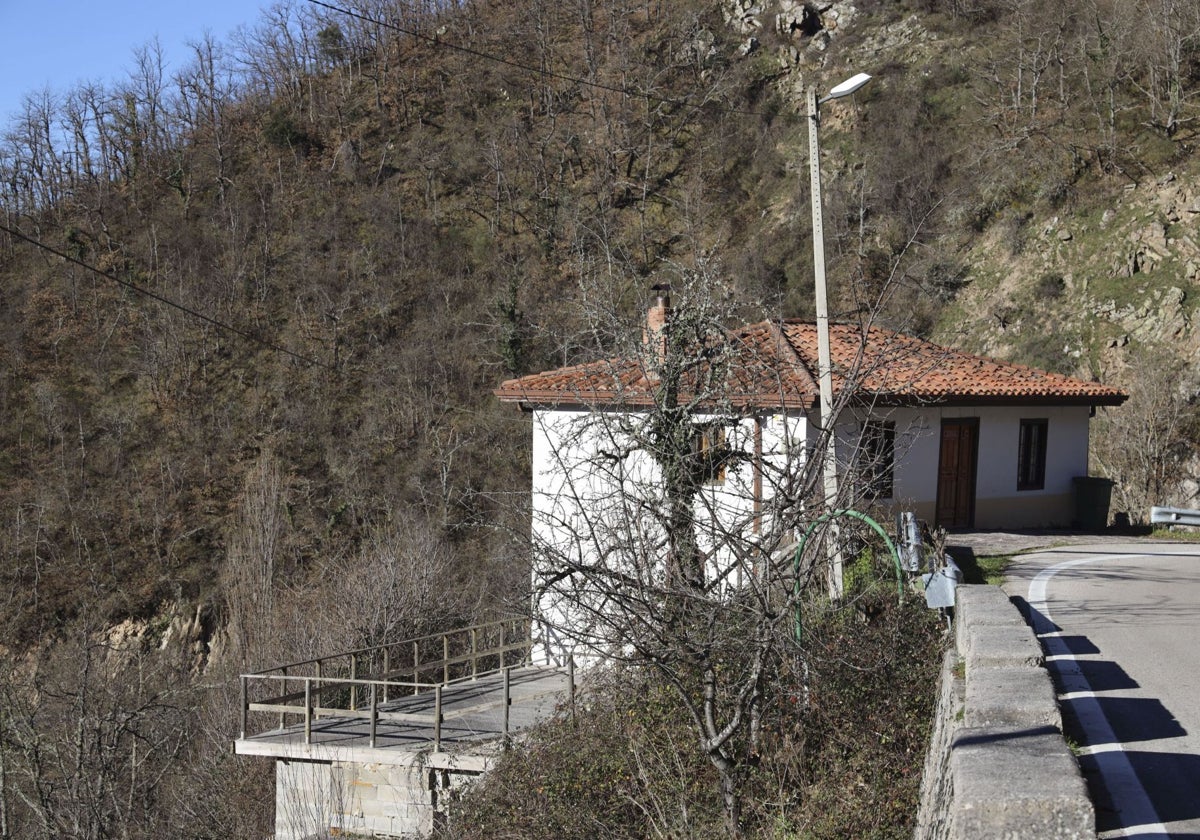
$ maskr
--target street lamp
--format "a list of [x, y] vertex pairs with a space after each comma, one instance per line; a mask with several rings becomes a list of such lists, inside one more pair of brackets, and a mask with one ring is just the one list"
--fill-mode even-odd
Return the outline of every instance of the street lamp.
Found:
[[[859, 73], [831, 89], [828, 95], [819, 99], [815, 87], [807, 87], [806, 92], [809, 119], [810, 171], [814, 259], [816, 321], [818, 340], [818, 377], [821, 421], [826, 429], [826, 448], [822, 458], [823, 466], [824, 492], [828, 505], [835, 505], [838, 498], [838, 482], [833, 412], [830, 336], [824, 246], [822, 200], [818, 133], [820, 104], [851, 95], [871, 79], [871, 75]], [[834, 529], [834, 548], [831, 558], [830, 595], [835, 601], [843, 596], [843, 560]]]

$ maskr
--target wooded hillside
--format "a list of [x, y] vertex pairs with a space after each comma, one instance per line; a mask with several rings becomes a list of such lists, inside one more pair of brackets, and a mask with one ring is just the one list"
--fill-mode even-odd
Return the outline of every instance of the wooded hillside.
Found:
[[[232, 673], [251, 665], [408, 635], [525, 605], [528, 462], [526, 420], [490, 397], [502, 378], [605, 355], [638, 330], [650, 285], [700, 265], [727, 279], [735, 312], [808, 316], [812, 270], [801, 88], [869, 71], [875, 82], [825, 111], [827, 239], [837, 318], [878, 311], [886, 325], [1084, 375], [1129, 377], [1138, 344], [1196, 350], [1192, 320], [1200, 194], [1191, 187], [1200, 77], [1200, 7], [1191, 2], [941, 0], [830, 6], [714, 0], [357, 0], [342, 6], [282, 1], [229, 44], [199, 37], [190, 64], [170, 75], [153, 46], [140, 49], [127, 81], [34, 95], [0, 138], [0, 566], [5, 664], [0, 837], [261, 837], [270, 768], [230, 758]], [[1179, 331], [1108, 344], [1123, 331], [1086, 330], [1063, 352], [1038, 314], [1045, 299], [1075, 325], [1082, 291], [1102, 282], [1115, 314], [1159, 289], [1178, 288]], [[1090, 273], [1072, 269], [1113, 246], [1098, 217], [1125, 200], [1129, 227], [1161, 217], [1163, 248], [1147, 287], [1148, 263], [1096, 261]], [[1171, 209], [1157, 199], [1167, 172], [1179, 173]], [[1087, 243], [1088, 253], [1040, 250], [1038, 241]], [[1175, 403], [1185, 412], [1196, 391], [1183, 388]]]

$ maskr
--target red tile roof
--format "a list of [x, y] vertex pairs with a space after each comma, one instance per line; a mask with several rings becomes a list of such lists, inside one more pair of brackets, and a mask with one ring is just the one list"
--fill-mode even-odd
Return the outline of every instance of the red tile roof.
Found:
[[[860, 401], [891, 405], [935, 403], [945, 405], [1019, 404], [1060, 404], [1119, 405], [1128, 395], [1116, 388], [946, 348], [920, 339], [877, 327], [863, 329], [854, 325], [832, 325], [830, 339], [835, 397], [849, 384]], [[743, 408], [809, 408], [818, 403], [816, 326], [810, 323], [787, 320], [761, 322], [728, 333], [726, 345], [711, 356], [723, 361], [693, 365], [682, 379], [681, 400]], [[494, 392], [502, 400], [528, 405], [601, 407], [650, 405], [660, 384], [642, 359], [610, 359], [507, 380]]]

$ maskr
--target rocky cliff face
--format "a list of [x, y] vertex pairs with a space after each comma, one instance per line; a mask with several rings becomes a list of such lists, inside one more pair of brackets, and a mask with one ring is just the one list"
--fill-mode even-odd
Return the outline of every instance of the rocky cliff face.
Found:
[[794, 64], [804, 62], [806, 54], [823, 52], [839, 29], [848, 28], [858, 13], [856, 7], [850, 2], [833, 2], [818, 6], [810, 2], [797, 2], [793, 0], [779, 0], [773, 3], [756, 0], [729, 0], [724, 11], [726, 20], [732, 29], [748, 38], [743, 47], [744, 54], [756, 48], [764, 32], [772, 32], [788, 43], [780, 52], [781, 60]]
[[[1039, 193], [1050, 200], [1011, 203], [958, 242], [963, 287], [934, 330], [936, 339], [979, 352], [1026, 362], [1077, 375], [1121, 382], [1129, 377], [1129, 356], [1141, 346], [1170, 346], [1175, 354], [1190, 361], [1200, 353], [1200, 340], [1193, 320], [1195, 287], [1200, 281], [1200, 189], [1194, 182], [1200, 168], [1186, 154], [1167, 171], [1156, 174], [1143, 165], [1139, 171], [1101, 178], [1054, 196], [1046, 183], [1039, 184]], [[927, 26], [929, 20], [918, 15], [864, 16], [853, 2], [814, 3], [791, 0], [726, 0], [723, 13], [731, 31], [742, 37], [741, 56], [766, 51], [779, 66], [783, 83], [799, 105], [802, 86], [835, 64], [867, 69], [899, 61], [912, 73], [927, 76], [951, 54], [976, 50], [978, 45]], [[981, 87], [966, 71], [950, 76], [979, 94]], [[952, 143], [953, 125], [946, 124], [945, 143]], [[956, 232], [941, 230], [939, 236], [953, 238]], [[831, 59], [831, 46], [842, 48]]]
[[1200, 340], [1195, 321], [1195, 295], [1200, 276], [1200, 198], [1189, 168], [1068, 206], [1049, 216], [1032, 212], [997, 226], [969, 249], [970, 281], [939, 327], [938, 338], [986, 354], [1016, 359], [1069, 373], [1121, 383], [1138, 374], [1129, 367], [1131, 354], [1146, 347], [1168, 347], [1179, 357], [1194, 362], [1200, 353]]

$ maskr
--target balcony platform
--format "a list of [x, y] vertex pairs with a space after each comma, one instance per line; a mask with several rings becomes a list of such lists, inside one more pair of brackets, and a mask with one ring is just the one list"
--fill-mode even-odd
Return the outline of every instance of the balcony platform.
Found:
[[[380, 703], [373, 747], [370, 718], [332, 715], [313, 718], [307, 741], [303, 722], [247, 735], [235, 741], [235, 753], [292, 760], [348, 762], [393, 765], [420, 765], [434, 769], [482, 772], [501, 745], [506, 731], [503, 673], [494, 673], [449, 684], [441, 689], [442, 723], [440, 729], [440, 749], [434, 749], [439, 733], [435, 731], [435, 693], [429, 690]], [[571, 679], [566, 669], [547, 666], [522, 666], [509, 671], [508, 733], [510, 737], [550, 716], [569, 697]], [[412, 717], [405, 720], [387, 719], [391, 713]]]

